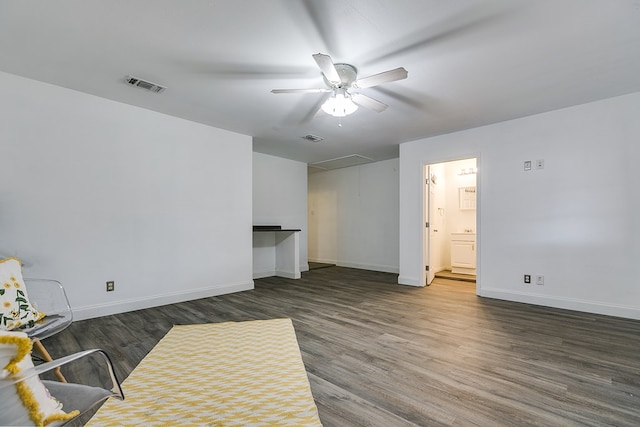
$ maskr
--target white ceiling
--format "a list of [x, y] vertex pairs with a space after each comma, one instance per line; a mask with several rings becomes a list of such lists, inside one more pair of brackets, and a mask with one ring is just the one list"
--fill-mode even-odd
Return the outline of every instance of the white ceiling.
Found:
[[[399, 143], [633, 92], [640, 91], [640, 0], [200, 0], [1, 0], [0, 5], [0, 70], [255, 137], [254, 151], [310, 163], [357, 154], [377, 161], [397, 157]], [[362, 108], [339, 122], [336, 118], [316, 113], [325, 94], [271, 94], [273, 88], [324, 88], [323, 78], [311, 55], [320, 52], [330, 55], [335, 62], [352, 63], [363, 77], [402, 66], [408, 70], [408, 79], [361, 90], [390, 106], [379, 114]], [[123, 78], [129, 74], [166, 86], [167, 90], [158, 95], [126, 84]], [[300, 138], [308, 133], [325, 138], [319, 143]]]

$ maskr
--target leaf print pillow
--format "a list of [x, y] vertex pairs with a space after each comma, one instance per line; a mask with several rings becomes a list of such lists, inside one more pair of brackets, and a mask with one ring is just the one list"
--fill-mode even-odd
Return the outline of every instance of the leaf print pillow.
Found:
[[7, 258], [0, 261], [0, 330], [11, 330], [27, 326], [32, 326], [37, 321], [43, 318], [45, 314], [37, 311], [29, 301], [21, 270], [21, 261], [16, 258]]

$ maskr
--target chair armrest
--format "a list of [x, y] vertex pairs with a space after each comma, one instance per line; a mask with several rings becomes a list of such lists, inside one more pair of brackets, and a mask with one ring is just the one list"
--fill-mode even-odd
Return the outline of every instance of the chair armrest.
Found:
[[105, 384], [100, 386], [111, 393], [111, 397], [115, 397], [120, 399], [124, 399], [124, 395], [119, 381], [113, 368], [113, 365], [108, 355], [103, 350], [97, 349], [92, 349], [79, 352], [48, 362], [36, 366], [19, 372], [18, 374], [0, 381], [0, 390], [14, 384], [35, 376], [39, 376], [55, 369], [91, 355], [95, 355], [103, 370], [106, 370], [108, 378], [111, 384]]
[[26, 285], [28, 297], [32, 305], [39, 311], [45, 314], [45, 319], [30, 328], [22, 329], [33, 339], [44, 339], [53, 335], [63, 330], [73, 322], [73, 314], [64, 288], [60, 282], [55, 280], [47, 279], [25, 278], [24, 280]]
[[72, 312], [69, 301], [63, 286], [59, 281], [51, 279], [31, 278], [24, 278], [25, 283], [30, 301], [36, 309], [45, 313], [49, 313], [64, 314], [72, 320]]

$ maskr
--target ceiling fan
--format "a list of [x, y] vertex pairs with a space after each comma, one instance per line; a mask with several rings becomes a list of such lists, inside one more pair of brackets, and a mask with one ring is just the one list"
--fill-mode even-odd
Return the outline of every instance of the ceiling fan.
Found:
[[389, 106], [360, 92], [350, 92], [358, 89], [367, 88], [407, 78], [408, 74], [407, 70], [401, 67], [363, 78], [357, 79], [357, 69], [352, 65], [344, 63], [334, 63], [328, 55], [319, 53], [312, 55], [323, 75], [327, 88], [303, 89], [274, 89], [270, 92], [277, 94], [286, 93], [311, 93], [330, 92], [331, 94], [321, 108], [326, 113], [336, 117], [343, 117], [356, 111], [359, 105], [376, 112], [384, 111]]

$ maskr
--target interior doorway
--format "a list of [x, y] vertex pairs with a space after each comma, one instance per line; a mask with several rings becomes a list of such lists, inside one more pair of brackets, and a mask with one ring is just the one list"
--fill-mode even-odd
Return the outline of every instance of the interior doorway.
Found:
[[431, 284], [437, 274], [446, 274], [471, 281], [475, 280], [477, 261], [477, 201], [478, 195], [476, 158], [468, 158], [424, 165], [423, 246], [424, 282], [427, 286]]

